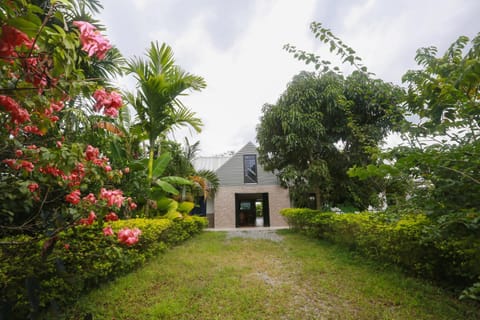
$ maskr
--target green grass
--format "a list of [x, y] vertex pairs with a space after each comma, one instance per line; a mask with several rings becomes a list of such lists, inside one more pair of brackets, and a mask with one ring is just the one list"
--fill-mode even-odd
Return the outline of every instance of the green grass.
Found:
[[225, 233], [206, 232], [183, 244], [151, 260], [145, 267], [102, 287], [81, 299], [70, 311], [70, 319], [83, 319], [88, 312], [96, 319], [278, 319], [480, 319], [480, 306], [459, 301], [447, 292], [413, 278], [409, 278], [394, 270], [385, 270], [363, 259], [354, 256], [342, 248], [289, 232], [283, 231], [284, 241], [278, 242], [237, 238], [228, 239]]

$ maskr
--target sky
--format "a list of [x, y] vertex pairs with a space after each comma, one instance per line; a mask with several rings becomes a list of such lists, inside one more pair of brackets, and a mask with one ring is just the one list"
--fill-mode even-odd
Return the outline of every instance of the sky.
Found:
[[[110, 40], [126, 58], [143, 57], [152, 40], [172, 46], [177, 64], [186, 71], [204, 77], [208, 87], [200, 92], [192, 92], [181, 99], [205, 124], [200, 135], [185, 129], [175, 132], [172, 137], [181, 143], [186, 135], [190, 142], [200, 141], [200, 156], [210, 156], [238, 150], [250, 141], [256, 143], [256, 127], [260, 120], [263, 104], [274, 104], [286, 88], [291, 79], [302, 70], [313, 71], [313, 67], [296, 60], [282, 48], [287, 43], [337, 63], [337, 59], [329, 53], [328, 47], [315, 38], [308, 28], [312, 21], [320, 22], [348, 45], [353, 48], [376, 78], [401, 85], [401, 77], [407, 70], [418, 68], [414, 60], [416, 50], [421, 47], [436, 46], [442, 54], [461, 34], [473, 38], [480, 30], [480, 1], [476, 0], [234, 0], [102, 0], [104, 8], [98, 18], [107, 27], [106, 34]], [[136, 83], [130, 78], [118, 79], [118, 85], [124, 89], [134, 89]], [[397, 138], [391, 137], [389, 143], [397, 142]]]

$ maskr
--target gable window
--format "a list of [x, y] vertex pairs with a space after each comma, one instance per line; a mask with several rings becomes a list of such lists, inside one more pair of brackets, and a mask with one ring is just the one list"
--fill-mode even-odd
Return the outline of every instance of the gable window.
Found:
[[257, 166], [256, 155], [244, 155], [243, 159], [244, 161], [244, 183], [256, 183], [258, 182], [257, 175]]

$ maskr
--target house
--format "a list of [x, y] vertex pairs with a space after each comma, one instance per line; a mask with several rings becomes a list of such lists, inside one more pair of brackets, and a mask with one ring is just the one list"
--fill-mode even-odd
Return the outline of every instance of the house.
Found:
[[278, 213], [283, 208], [290, 207], [290, 200], [288, 190], [280, 186], [278, 179], [275, 174], [266, 171], [257, 163], [258, 153], [255, 145], [249, 141], [241, 150], [229, 157], [199, 157], [194, 162], [195, 170], [207, 169], [216, 172], [220, 182], [220, 186], [214, 198], [199, 202], [198, 213], [208, 216], [210, 227], [218, 228], [253, 227], [257, 226], [270, 227], [282, 227], [287, 226], [286, 220]]

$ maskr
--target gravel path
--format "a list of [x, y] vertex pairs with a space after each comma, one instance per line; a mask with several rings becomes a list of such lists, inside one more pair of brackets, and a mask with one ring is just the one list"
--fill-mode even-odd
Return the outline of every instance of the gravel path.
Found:
[[235, 230], [227, 231], [227, 239], [236, 238], [262, 239], [269, 240], [276, 242], [279, 242], [283, 240], [283, 237], [277, 234], [275, 230], [257, 230], [254, 229], [250, 230]]

